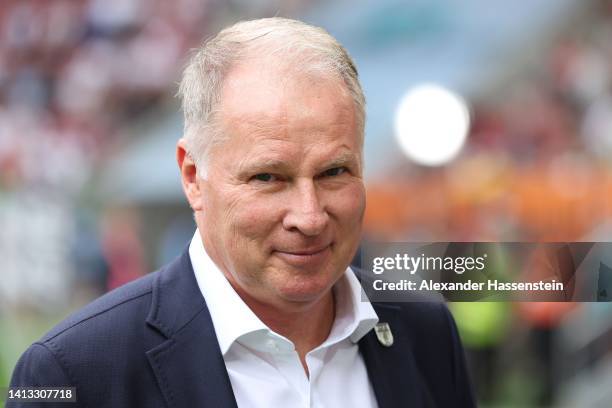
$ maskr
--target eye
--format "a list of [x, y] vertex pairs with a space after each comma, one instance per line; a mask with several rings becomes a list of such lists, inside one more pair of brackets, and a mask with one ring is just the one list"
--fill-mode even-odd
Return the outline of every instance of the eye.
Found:
[[267, 182], [274, 181], [276, 177], [269, 173], [260, 173], [255, 175], [252, 178], [252, 180], [256, 180], [262, 182]]
[[333, 177], [338, 176], [346, 172], [348, 168], [344, 167], [335, 167], [324, 171], [321, 175], [324, 177]]

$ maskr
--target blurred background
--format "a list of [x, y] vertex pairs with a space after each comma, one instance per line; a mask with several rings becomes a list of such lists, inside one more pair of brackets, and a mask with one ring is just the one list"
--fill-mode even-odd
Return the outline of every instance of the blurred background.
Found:
[[[495, 2], [484, 0], [354, 0], [350, 1], [284, 0], [3, 0], [0, 6], [0, 386], [7, 384], [14, 364], [25, 348], [70, 312], [94, 298], [171, 260], [187, 245], [195, 226], [182, 192], [174, 159], [174, 144], [181, 135], [182, 120], [175, 94], [178, 78], [190, 50], [219, 29], [238, 20], [278, 15], [292, 17], [322, 26], [343, 43], [356, 61], [368, 101], [366, 135], [366, 178], [368, 194], [365, 234], [373, 240], [393, 241], [612, 241], [612, 0], [532, 0], [528, 2]], [[609, 303], [456, 303], [451, 305], [466, 347], [474, 381], [482, 407], [609, 407], [612, 396], [612, 309]]]

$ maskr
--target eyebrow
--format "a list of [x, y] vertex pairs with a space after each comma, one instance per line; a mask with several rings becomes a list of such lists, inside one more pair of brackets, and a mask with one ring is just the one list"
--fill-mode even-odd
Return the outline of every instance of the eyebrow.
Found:
[[239, 165], [239, 169], [238, 174], [242, 176], [249, 176], [257, 172], [266, 172], [273, 171], [280, 172], [288, 168], [288, 164], [286, 161], [272, 158], [267, 159], [248, 161]]
[[[250, 176], [254, 173], [261, 172], [277, 172], [282, 173], [292, 166], [287, 161], [274, 158], [263, 158], [250, 161], [244, 163], [239, 166], [238, 174], [244, 177]], [[359, 162], [356, 155], [354, 153], [347, 151], [343, 151], [343, 152], [329, 160], [324, 162], [321, 166], [318, 166], [318, 171], [322, 172], [328, 169], [339, 167], [355, 165], [358, 172], [359, 168]]]
[[260, 168], [273, 169], [271, 170], [282, 169], [288, 166], [288, 162], [287, 162], [283, 160], [271, 158], [266, 159], [262, 160], [264, 161], [252, 163], [252, 167]]
[[323, 167], [328, 169], [331, 168], [346, 166], [353, 164], [357, 165], [358, 163], [357, 157], [354, 153], [347, 151], [343, 151], [340, 155], [334, 158], [330, 161], [326, 163]]

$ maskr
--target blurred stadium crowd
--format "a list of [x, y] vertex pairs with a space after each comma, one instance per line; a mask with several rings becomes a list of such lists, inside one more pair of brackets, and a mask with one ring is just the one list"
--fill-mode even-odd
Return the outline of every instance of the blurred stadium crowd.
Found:
[[406, 163], [398, 164], [395, 172], [383, 182], [370, 185], [367, 219], [368, 230], [375, 236], [407, 240], [504, 241], [536, 241], [609, 240], [612, 236], [612, 1], [599, 1], [592, 4], [575, 26], [565, 27], [544, 53], [529, 58], [529, 62], [515, 69], [495, 86], [472, 98], [472, 125], [466, 148], [458, 159], [446, 166], [432, 169], [415, 167]]
[[81, 188], [98, 160], [116, 140], [121, 127], [168, 96], [185, 53], [204, 33], [208, 8], [198, 1], [165, 2], [77, 0], [55, 1], [6, 1], [0, 9], [0, 68], [0, 93], [2, 108], [1, 182], [3, 189], [13, 190], [25, 186], [49, 186], [72, 194]]
[[[187, 51], [229, 20], [277, 14], [280, 6], [275, 2], [176, 0], [172, 2], [136, 0], [4, 0], [0, 6], [0, 279], [0, 331], [17, 330], [8, 313], [36, 313], [47, 329], [58, 315], [91, 297], [141, 275], [157, 266], [144, 243], [142, 214], [139, 208], [118, 208], [102, 201], [92, 191], [98, 173], [127, 141], [126, 128], [155, 116], [162, 106], [174, 106], [175, 84]], [[612, 1], [591, 1], [576, 25], [566, 27], [543, 53], [514, 69], [496, 85], [471, 98], [472, 124], [467, 146], [454, 162], [439, 168], [424, 168], [405, 162], [397, 163], [386, 177], [369, 182], [365, 233], [376, 239], [427, 241], [547, 241], [612, 240]], [[551, 404], [559, 395], [560, 374], [595, 367], [596, 361], [612, 356], [610, 326], [600, 325], [591, 339], [564, 348], [566, 331], [585, 330], [579, 322], [610, 320], [610, 310], [589, 305], [521, 306], [487, 303], [453, 307], [466, 345], [483, 402], [506, 398], [523, 406]], [[42, 333], [34, 329], [21, 339], [0, 335], [0, 386], [5, 382], [9, 366], [25, 346]], [[285, 15], [296, 16], [314, 2], [294, 0], [283, 5]], [[517, 359], [525, 362], [524, 370], [536, 372], [536, 380], [511, 366]], [[176, 225], [166, 225], [168, 237]]]

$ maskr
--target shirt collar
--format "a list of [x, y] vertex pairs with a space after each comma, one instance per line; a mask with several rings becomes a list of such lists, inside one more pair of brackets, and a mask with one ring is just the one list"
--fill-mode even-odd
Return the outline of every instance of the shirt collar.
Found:
[[[271, 334], [281, 337], [266, 326], [244, 302], [230, 284], [222, 272], [206, 252], [198, 229], [197, 228], [189, 247], [189, 253], [198, 285], [208, 307], [219, 343], [222, 354], [225, 355], [233, 343], [241, 339], [248, 339], [259, 332]], [[336, 316], [329, 337], [320, 347], [328, 346], [349, 338], [353, 343], [357, 342], [374, 327], [378, 320], [376, 313], [362, 290], [359, 281], [348, 267], [344, 274], [333, 288], [336, 300]]]

